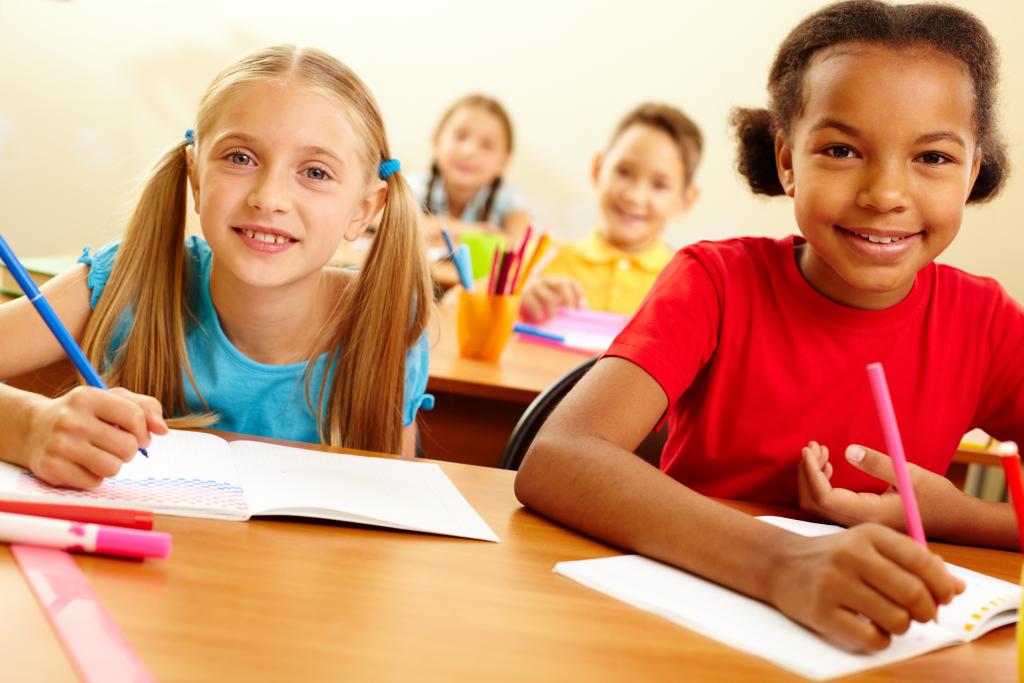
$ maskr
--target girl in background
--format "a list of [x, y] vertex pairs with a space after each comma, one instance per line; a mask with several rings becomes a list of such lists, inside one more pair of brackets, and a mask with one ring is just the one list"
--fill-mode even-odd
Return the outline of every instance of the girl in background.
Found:
[[[366, 85], [342, 63], [318, 50], [280, 46], [247, 55], [218, 74], [201, 100], [194, 129], [163, 155], [147, 181], [122, 241], [83, 255], [81, 263], [43, 286], [46, 296], [113, 391], [78, 386], [54, 400], [0, 384], [0, 453], [51, 484], [94, 488], [168, 425], [205, 425], [236, 432], [385, 452], [413, 454], [416, 409], [428, 405], [426, 328], [431, 296], [415, 202], [390, 152], [380, 111]], [[0, 357], [0, 378], [16, 376], [61, 360], [62, 350], [24, 298], [0, 306], [0, 324], [7, 332]], [[359, 238], [379, 211], [383, 218], [364, 267], [358, 274], [326, 266], [341, 241]], [[185, 236], [186, 194], [190, 189], [204, 238]]]
[[504, 182], [503, 177], [513, 149], [513, 131], [510, 118], [502, 105], [495, 99], [475, 93], [459, 99], [443, 114], [433, 135], [434, 157], [429, 175], [410, 174], [409, 182], [425, 215], [426, 233], [429, 239], [439, 243], [441, 228], [447, 229], [454, 238], [468, 231], [484, 231], [503, 235], [511, 242], [519, 238], [530, 222], [522, 196], [517, 190]]

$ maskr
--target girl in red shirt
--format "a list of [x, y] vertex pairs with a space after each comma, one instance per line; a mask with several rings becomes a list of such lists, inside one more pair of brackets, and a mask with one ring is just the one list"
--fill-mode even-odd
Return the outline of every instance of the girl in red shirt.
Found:
[[[942, 5], [891, 6], [868, 0], [855, 0], [825, 7], [796, 26], [780, 47], [769, 79], [770, 109], [738, 111], [734, 117], [741, 145], [740, 168], [756, 193], [791, 196], [801, 237], [778, 240], [749, 238], [693, 245], [677, 254], [625, 332], [555, 411], [537, 436], [515, 481], [522, 503], [598, 538], [686, 569], [774, 605], [795, 620], [851, 651], [881, 649], [913, 621], [927, 621], [962, 588], [937, 557], [891, 527], [903, 526], [899, 503], [882, 480], [892, 481], [864, 367], [880, 359], [887, 368], [926, 531], [949, 540], [1012, 546], [1017, 534], [1009, 507], [969, 498], [942, 477], [961, 434], [978, 425], [1000, 438], [1024, 438], [1024, 312], [995, 282], [932, 263], [956, 236], [965, 204], [992, 198], [1003, 182], [1007, 164], [994, 117], [996, 49], [988, 30], [968, 12]], [[807, 539], [764, 524], [712, 500], [709, 495], [799, 506], [845, 524], [865, 523], [840, 534]], [[659, 472], [631, 453], [664, 418], [671, 424]], [[829, 458], [828, 444], [847, 457]]]

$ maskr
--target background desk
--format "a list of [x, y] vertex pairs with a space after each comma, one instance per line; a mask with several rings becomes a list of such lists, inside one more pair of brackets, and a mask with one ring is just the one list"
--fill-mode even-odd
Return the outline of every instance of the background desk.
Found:
[[432, 329], [428, 391], [436, 396], [435, 409], [420, 412], [420, 437], [424, 454], [428, 457], [457, 462], [496, 466], [509, 436], [522, 413], [536, 396], [563, 375], [588, 359], [588, 355], [520, 340], [514, 334], [497, 363], [461, 358], [458, 353], [454, 306], [438, 307], [437, 325]]
[[[442, 462], [445, 472], [504, 541], [498, 544], [349, 526], [278, 520], [243, 523], [158, 516], [155, 528], [175, 534], [171, 559], [139, 563], [82, 555], [76, 559], [95, 591], [159, 681], [635, 681], [664, 680], [765, 682], [805, 680], [551, 573], [555, 562], [612, 555], [615, 551], [523, 510], [512, 495], [512, 472]], [[14, 681], [74, 682], [75, 675], [5, 546], [0, 546], [0, 588], [5, 612], [0, 622], [1, 679]], [[1013, 628], [1002, 628], [969, 645], [953, 647], [881, 669], [842, 679], [844, 683], [877, 681], [988, 682], [1016, 680], [1016, 653]], [[1007, 580], [1016, 580], [1021, 562], [1017, 553], [936, 544], [945, 559]], [[770, 513], [768, 508], [739, 505], [748, 512]]]

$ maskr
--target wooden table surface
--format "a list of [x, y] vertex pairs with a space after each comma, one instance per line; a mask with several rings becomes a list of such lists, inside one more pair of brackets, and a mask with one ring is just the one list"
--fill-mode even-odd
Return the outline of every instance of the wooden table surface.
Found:
[[[441, 462], [442, 468], [503, 541], [491, 543], [335, 524], [281, 519], [234, 522], [158, 516], [155, 528], [174, 534], [170, 560], [137, 562], [81, 555], [76, 559], [94, 590], [159, 681], [670, 681], [799, 681], [804, 679], [551, 573], [555, 562], [606, 556], [617, 552], [521, 509], [512, 492], [512, 472]], [[3, 680], [62, 682], [76, 677], [6, 547], [0, 547], [0, 594], [4, 595], [0, 634]], [[1016, 681], [1014, 629], [1006, 626], [974, 642], [842, 679], [846, 683], [877, 681]], [[1016, 580], [1021, 562], [1018, 553], [936, 544], [946, 560], [1004, 579]], [[776, 513], [768, 508], [737, 505], [751, 513]]]

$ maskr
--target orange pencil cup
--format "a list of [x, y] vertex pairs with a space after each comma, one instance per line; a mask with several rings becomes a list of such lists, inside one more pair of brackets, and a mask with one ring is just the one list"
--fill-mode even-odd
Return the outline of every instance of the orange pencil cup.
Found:
[[498, 360], [511, 334], [519, 313], [520, 297], [516, 295], [496, 295], [481, 291], [468, 292], [463, 290], [459, 294], [457, 309], [457, 327], [459, 351], [461, 356], [493, 362]]

